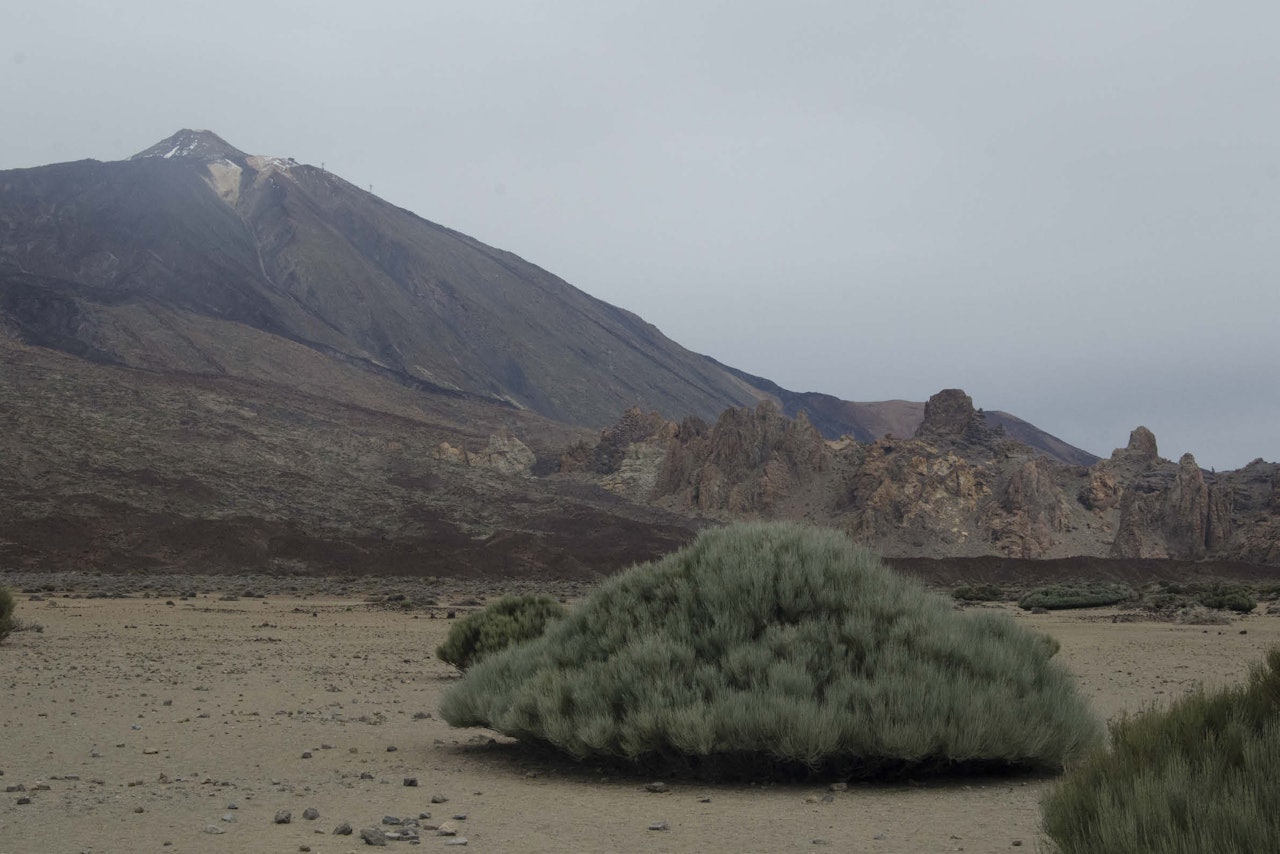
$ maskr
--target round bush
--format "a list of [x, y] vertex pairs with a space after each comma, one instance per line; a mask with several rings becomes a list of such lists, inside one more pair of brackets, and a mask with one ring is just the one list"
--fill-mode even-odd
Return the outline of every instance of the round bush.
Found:
[[1101, 728], [1063, 668], [1050, 661], [1055, 646], [1003, 614], [958, 612], [947, 598], [895, 573], [839, 533], [776, 522], [706, 531], [689, 547], [610, 579], [540, 638], [480, 661], [443, 699], [441, 713], [454, 726], [485, 726], [528, 742], [550, 745], [581, 760], [623, 760], [648, 770], [690, 771], [710, 777], [832, 775], [848, 778], [1011, 767], [1060, 768], [1067, 758], [1100, 742]]
[[1272, 649], [1264, 667], [1254, 667], [1247, 684], [1216, 692], [1194, 691], [1165, 710], [1154, 710], [1117, 721], [1112, 727], [1110, 751], [1097, 750], [1069, 774], [1041, 805], [1045, 831], [1063, 854], [1121, 851], [1142, 854], [1280, 851], [1280, 710], [1280, 649]]
[[472, 614], [455, 624], [444, 642], [436, 650], [437, 657], [461, 669], [467, 669], [480, 659], [518, 643], [522, 643], [542, 635], [548, 623], [564, 618], [567, 609], [552, 597], [544, 595], [531, 595], [521, 596], [507, 595], [480, 611]]

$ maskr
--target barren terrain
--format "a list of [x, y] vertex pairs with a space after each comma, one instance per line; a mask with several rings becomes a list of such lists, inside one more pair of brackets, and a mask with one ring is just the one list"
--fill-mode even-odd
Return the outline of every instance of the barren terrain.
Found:
[[[19, 591], [17, 617], [44, 628], [14, 633], [0, 648], [0, 852], [342, 852], [364, 850], [360, 829], [399, 830], [383, 816], [420, 818], [421, 848], [438, 851], [465, 838], [469, 851], [777, 852], [814, 850], [912, 852], [1037, 850], [1038, 801], [1052, 781], [1044, 778], [972, 778], [915, 785], [854, 785], [836, 792], [824, 784], [720, 785], [669, 779], [667, 792], [646, 791], [651, 780], [569, 763], [478, 732], [453, 730], [435, 716], [438, 700], [458, 674], [430, 654], [451, 625], [446, 613], [474, 606], [495, 590], [454, 582], [277, 580], [218, 577], [164, 583], [61, 579], [43, 591], [39, 576], [3, 578]], [[1240, 679], [1266, 648], [1280, 643], [1280, 617], [1257, 612], [1225, 626], [1187, 626], [1162, 622], [1114, 620], [1110, 609], [1017, 616], [1060, 639], [1062, 659], [1104, 717], [1167, 701], [1194, 685]], [[453, 824], [457, 836], [438, 836], [432, 825]], [[353, 836], [331, 833], [342, 821], [351, 823]], [[292, 813], [289, 824], [274, 823], [281, 810]]]

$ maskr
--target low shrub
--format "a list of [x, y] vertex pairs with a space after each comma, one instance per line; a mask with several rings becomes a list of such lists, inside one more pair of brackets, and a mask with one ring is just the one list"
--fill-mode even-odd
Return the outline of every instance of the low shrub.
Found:
[[15, 621], [13, 614], [16, 605], [10, 590], [0, 586], [0, 641], [4, 640], [15, 628]]
[[1119, 583], [1102, 583], [1059, 584], [1037, 588], [1024, 595], [1019, 601], [1019, 606], [1026, 610], [1041, 608], [1047, 610], [1055, 610], [1109, 606], [1127, 601], [1133, 597], [1133, 590], [1127, 585]]
[[967, 602], [981, 602], [1002, 601], [1007, 597], [1003, 588], [992, 584], [978, 584], [976, 585], [967, 585], [955, 588], [952, 592], [952, 596], [957, 600]]
[[1255, 609], [1258, 603], [1258, 593], [1247, 584], [1218, 582], [1196, 582], [1183, 584], [1171, 582], [1159, 582], [1145, 588], [1141, 597], [1141, 607], [1158, 612], [1178, 612], [1193, 606], [1246, 613]]
[[485, 726], [530, 743], [552, 746], [580, 760], [621, 762], [648, 772], [691, 773], [706, 777], [874, 777], [999, 768], [1060, 768], [1069, 757], [1101, 741], [1102, 729], [1064, 669], [1050, 660], [1057, 645], [1002, 613], [957, 611], [949, 600], [894, 572], [840, 533], [786, 523], [739, 525], [703, 533], [687, 548], [611, 578], [540, 638], [479, 661], [442, 699], [441, 714], [452, 726]]
[[1197, 596], [1199, 603], [1209, 608], [1233, 611], [1239, 613], [1250, 613], [1257, 607], [1257, 599], [1252, 589], [1244, 585], [1236, 584], [1215, 584]]
[[470, 667], [482, 658], [516, 644], [531, 640], [541, 635], [548, 624], [564, 617], [566, 610], [555, 598], [544, 595], [507, 595], [480, 611], [467, 616], [452, 627], [446, 639], [436, 650], [437, 657], [463, 670]]
[[1041, 807], [1045, 831], [1063, 854], [1123, 851], [1132, 854], [1280, 851], [1280, 699], [1280, 647], [1269, 652], [1264, 665], [1254, 667], [1246, 684], [1214, 692], [1196, 690], [1170, 707], [1120, 719], [1112, 726], [1110, 751], [1098, 750], [1072, 771], [1046, 798]]

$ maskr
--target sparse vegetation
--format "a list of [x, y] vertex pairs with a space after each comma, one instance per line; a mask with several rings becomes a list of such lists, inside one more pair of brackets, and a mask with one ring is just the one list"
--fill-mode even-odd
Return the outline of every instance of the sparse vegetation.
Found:
[[4, 640], [15, 628], [15, 620], [13, 616], [15, 608], [15, 602], [11, 592], [6, 587], [0, 587], [0, 641]]
[[445, 641], [436, 650], [437, 657], [463, 670], [467, 669], [481, 659], [515, 644], [531, 640], [541, 635], [549, 623], [562, 619], [567, 611], [555, 598], [545, 595], [507, 596], [501, 598], [480, 611], [467, 616], [452, 627]]
[[1041, 608], [1047, 610], [1055, 610], [1110, 606], [1130, 600], [1133, 596], [1133, 590], [1126, 584], [1093, 582], [1089, 583], [1058, 584], [1037, 588], [1024, 595], [1019, 601], [1019, 606], [1026, 610]]
[[966, 585], [955, 588], [952, 593], [953, 597], [957, 600], [965, 602], [986, 602], [1001, 601], [1008, 597], [1005, 590], [997, 585], [983, 584]]
[[1142, 606], [1152, 611], [1168, 613], [1181, 612], [1194, 606], [1245, 613], [1250, 612], [1256, 608], [1259, 594], [1248, 584], [1228, 582], [1196, 582], [1190, 583], [1156, 582], [1143, 591], [1141, 602]]
[[453, 726], [486, 726], [528, 742], [550, 745], [580, 760], [619, 760], [650, 771], [689, 772], [712, 777], [806, 776], [870, 777], [1000, 768], [1059, 768], [1070, 757], [1100, 742], [1103, 731], [1065, 670], [1050, 660], [1057, 645], [1018, 625], [1005, 613], [955, 611], [951, 601], [892, 571], [842, 534], [786, 523], [737, 525], [704, 533], [687, 548], [613, 577], [540, 638], [480, 661], [443, 699], [441, 712]]
[[1044, 828], [1063, 854], [1091, 854], [1107, 850], [1144, 854], [1280, 851], [1280, 716], [1280, 650], [1271, 649], [1263, 666], [1255, 666], [1246, 684], [1214, 692], [1198, 690], [1163, 711], [1155, 710], [1119, 720], [1112, 726], [1110, 751], [1097, 751], [1068, 775], [1043, 803]]

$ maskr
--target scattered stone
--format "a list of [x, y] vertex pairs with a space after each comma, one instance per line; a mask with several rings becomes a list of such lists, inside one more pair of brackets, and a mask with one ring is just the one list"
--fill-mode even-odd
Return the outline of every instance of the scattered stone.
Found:
[[234, 823], [236, 820], [235, 816], [229, 813], [225, 813], [221, 818], [221, 821], [228, 823]]
[[206, 824], [203, 829], [204, 833], [212, 835], [220, 835], [226, 832], [224, 828], [213, 824]]
[[239, 810], [238, 803], [233, 801], [227, 805], [226, 809], [231, 810]]
[[670, 790], [669, 786], [664, 782], [652, 782], [645, 785], [645, 791], [652, 793], [668, 793]]
[[310, 807], [305, 809], [302, 816], [304, 820], [316, 820], [321, 816], [317, 808]]
[[428, 812], [420, 812], [418, 816], [418, 820], [428, 820], [431, 818], [431, 814]]
[[311, 751], [304, 751], [301, 755], [301, 759], [310, 759], [314, 756]]
[[362, 772], [360, 775], [360, 779], [365, 780], [370, 780], [374, 779], [374, 775], [369, 772]]
[[838, 792], [847, 791], [848, 787], [848, 784], [844, 782], [837, 782], [829, 785], [829, 790], [833, 792]]
[[367, 827], [361, 829], [359, 836], [367, 845], [374, 846], [387, 846], [387, 838], [383, 831], [375, 827]]
[[648, 830], [653, 831], [668, 831], [670, 828], [668, 822], [664, 821], [652, 823], [648, 826]]
[[32, 803], [32, 799], [28, 796], [19, 797], [16, 801], [16, 805], [27, 805]]
[[440, 794], [433, 794], [430, 799], [431, 804], [440, 804], [445, 803], [449, 800], [448, 797]]
[[289, 810], [280, 810], [276, 812], [273, 820], [275, 824], [290, 824], [293, 816]]
[[388, 745], [386, 748], [386, 752], [397, 752], [398, 748], [394, 745]]
[[445, 845], [456, 846], [465, 846], [469, 843], [466, 837], [456, 837], [445, 842]]
[[436, 831], [437, 836], [456, 836], [458, 831], [456, 827], [450, 822], [444, 822], [439, 825]]
[[399, 826], [403, 824], [402, 818], [385, 814], [381, 821], [383, 825], [394, 826]]
[[708, 796], [705, 796], [698, 799], [698, 803], [711, 803], [712, 799]]
[[145, 808], [141, 806], [138, 806], [133, 809], [134, 814], [141, 814], [145, 812]]
[[353, 829], [350, 823], [346, 821], [344, 821], [335, 826], [332, 832], [332, 835], [341, 835], [348, 836], [353, 834]]
[[418, 778], [414, 777], [406, 777], [403, 781], [403, 785], [407, 787], [416, 787], [419, 785]]
[[468, 818], [467, 814], [462, 813], [458, 814], [454, 814], [452, 817], [453, 820], [460, 821], [464, 821]]
[[1020, 839], [1014, 839], [1011, 844], [1014, 847], [1019, 847], [1023, 845], [1023, 841]]

